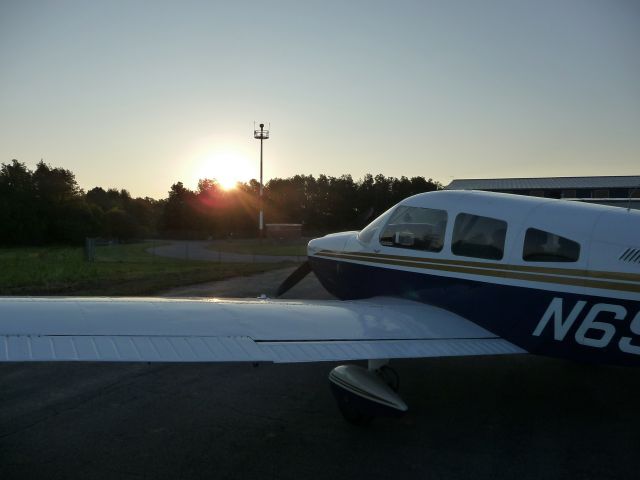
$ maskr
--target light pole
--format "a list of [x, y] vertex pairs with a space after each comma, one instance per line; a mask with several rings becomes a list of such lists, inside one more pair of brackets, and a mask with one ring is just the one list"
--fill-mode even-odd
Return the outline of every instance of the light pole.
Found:
[[263, 201], [263, 141], [269, 138], [269, 130], [264, 130], [264, 123], [259, 124], [260, 130], [255, 129], [255, 123], [254, 126], [254, 138], [260, 140], [260, 179], [259, 202], [259, 238], [263, 238], [264, 228]]

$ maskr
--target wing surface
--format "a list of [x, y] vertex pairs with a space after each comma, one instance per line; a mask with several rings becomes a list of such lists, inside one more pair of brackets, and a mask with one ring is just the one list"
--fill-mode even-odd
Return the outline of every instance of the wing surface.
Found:
[[522, 349], [455, 314], [432, 306], [404, 300], [381, 298], [364, 301], [308, 301], [128, 298], [30, 298], [0, 297], [0, 362], [32, 361], [263, 362], [285, 363], [368, 359], [425, 357], [525, 353]]

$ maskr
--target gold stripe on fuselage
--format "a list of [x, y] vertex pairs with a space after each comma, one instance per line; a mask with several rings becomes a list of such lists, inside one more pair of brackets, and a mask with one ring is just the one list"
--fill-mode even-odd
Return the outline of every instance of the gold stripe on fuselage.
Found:
[[512, 265], [456, 260], [450, 260], [356, 252], [338, 252], [323, 250], [315, 255], [322, 257], [398, 266], [476, 275], [575, 286], [640, 293], [640, 275], [615, 272], [606, 272], [572, 269]]

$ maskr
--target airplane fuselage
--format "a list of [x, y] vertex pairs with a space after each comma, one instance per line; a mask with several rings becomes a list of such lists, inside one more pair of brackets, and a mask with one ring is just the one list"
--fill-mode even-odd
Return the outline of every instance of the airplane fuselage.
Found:
[[444, 308], [466, 318], [532, 353], [577, 359], [581, 361], [633, 365], [640, 365], [640, 213], [620, 208], [502, 194], [445, 191], [418, 195], [405, 200], [384, 214], [362, 231], [330, 235], [310, 242], [308, 252], [313, 270], [325, 288], [341, 299], [354, 299], [381, 296], [399, 296]]

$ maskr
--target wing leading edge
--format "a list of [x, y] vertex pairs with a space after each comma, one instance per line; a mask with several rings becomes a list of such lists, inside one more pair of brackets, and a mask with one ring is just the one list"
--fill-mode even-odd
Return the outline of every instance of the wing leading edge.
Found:
[[31, 361], [189, 362], [266, 362], [283, 363], [373, 359], [505, 354], [524, 353], [522, 349], [455, 314], [432, 306], [404, 300], [381, 298], [364, 301], [308, 301], [120, 298], [26, 298], [0, 297], [0, 361], [16, 362]]

